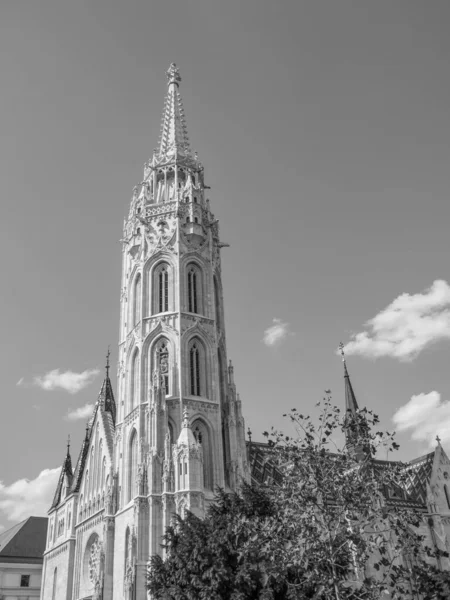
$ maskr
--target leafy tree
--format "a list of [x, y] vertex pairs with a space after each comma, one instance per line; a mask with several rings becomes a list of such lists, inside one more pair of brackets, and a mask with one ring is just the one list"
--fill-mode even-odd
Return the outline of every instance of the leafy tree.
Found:
[[[436, 564], [449, 568], [448, 554], [441, 549], [428, 547], [424, 535], [424, 512], [404, 493], [407, 474], [404, 464], [375, 460], [378, 450], [391, 451], [397, 449], [393, 434], [377, 431], [378, 417], [368, 410], [363, 410], [342, 416], [328, 395], [324, 400], [317, 425], [294, 409], [287, 416], [296, 434], [292, 437], [274, 430], [267, 434], [272, 460], [281, 476], [279, 482], [261, 487], [243, 486], [239, 494], [228, 494], [219, 490], [203, 521], [189, 513], [184, 520], [178, 517], [165, 536], [166, 557], [152, 556], [147, 586], [156, 599], [191, 600], [209, 599], [248, 600], [258, 599], [365, 600], [421, 598], [425, 600], [444, 600], [450, 597], [450, 574], [438, 568]], [[339, 437], [345, 440], [339, 448], [335, 443]]]

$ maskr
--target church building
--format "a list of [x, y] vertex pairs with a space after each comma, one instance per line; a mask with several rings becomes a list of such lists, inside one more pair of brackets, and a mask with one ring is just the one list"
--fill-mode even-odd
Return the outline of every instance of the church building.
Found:
[[128, 216], [124, 223], [120, 301], [120, 329], [116, 401], [109, 375], [109, 352], [105, 377], [74, 468], [68, 447], [50, 512], [43, 570], [41, 600], [146, 600], [146, 570], [149, 556], [161, 552], [162, 536], [174, 513], [183, 514], [187, 509], [202, 517], [218, 486], [231, 491], [249, 477], [241, 403], [234, 384], [233, 368], [227, 357], [220, 253], [222, 246], [217, 219], [211, 211], [204, 178], [204, 169], [196, 153], [191, 150], [179, 87], [181, 78], [175, 63], [167, 70], [168, 82], [159, 145], [144, 167], [143, 182], [134, 188]]

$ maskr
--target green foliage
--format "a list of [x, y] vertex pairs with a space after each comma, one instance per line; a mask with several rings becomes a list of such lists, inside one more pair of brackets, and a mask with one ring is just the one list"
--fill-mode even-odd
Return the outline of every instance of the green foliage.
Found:
[[[420, 531], [425, 522], [423, 513], [405, 494], [405, 466], [399, 463], [378, 461], [374, 458], [380, 449], [391, 451], [397, 448], [393, 434], [376, 431], [378, 417], [366, 409], [343, 417], [328, 397], [324, 400], [317, 424], [294, 409], [286, 416], [295, 430], [294, 437], [275, 430], [265, 434], [271, 447], [271, 459], [281, 474], [281, 483], [259, 487], [244, 484], [239, 493], [228, 494], [219, 490], [203, 521], [189, 513], [184, 520], [179, 517], [167, 530], [164, 541], [166, 557], [152, 556], [148, 579], [148, 587], [155, 599], [176, 600], [257, 600], [378, 600], [384, 597], [399, 600], [413, 597], [428, 600], [449, 599], [450, 575], [434, 565], [449, 567], [448, 555], [440, 549], [428, 547]], [[347, 441], [341, 448], [336, 447], [335, 440], [340, 436]]]

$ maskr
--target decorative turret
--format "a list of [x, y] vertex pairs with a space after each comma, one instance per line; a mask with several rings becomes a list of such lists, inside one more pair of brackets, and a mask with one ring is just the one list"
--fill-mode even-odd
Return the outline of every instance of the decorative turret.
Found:
[[193, 433], [189, 421], [187, 409], [185, 409], [183, 416], [183, 426], [177, 441], [174, 447], [174, 462], [176, 466], [176, 480], [175, 489], [177, 493], [177, 504], [178, 512], [182, 514], [186, 508], [196, 513], [199, 516], [203, 516], [204, 504], [203, 453], [202, 445], [200, 439], [196, 439]]

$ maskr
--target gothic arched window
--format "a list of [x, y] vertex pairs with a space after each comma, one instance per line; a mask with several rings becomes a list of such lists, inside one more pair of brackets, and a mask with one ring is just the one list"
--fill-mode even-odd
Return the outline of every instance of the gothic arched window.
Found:
[[167, 312], [169, 311], [169, 265], [166, 263], [161, 263], [156, 269], [154, 275], [154, 286], [155, 294], [154, 299], [155, 311], [156, 313]]
[[130, 385], [130, 412], [139, 402], [139, 354], [137, 350], [136, 350], [132, 358], [131, 362]]
[[190, 347], [189, 353], [190, 369], [190, 394], [196, 396], [200, 396], [202, 391], [201, 386], [201, 368], [200, 363], [201, 353], [199, 347], [199, 343], [195, 341]]
[[187, 274], [188, 294], [188, 311], [194, 313], [200, 313], [201, 311], [200, 303], [201, 295], [201, 277], [200, 270], [194, 265], [189, 265]]
[[158, 343], [156, 347], [156, 364], [161, 378], [161, 382], [165, 390], [165, 394], [166, 396], [170, 394], [169, 361], [169, 356], [168, 343], [167, 339], [163, 338]]
[[197, 441], [201, 444], [203, 453], [203, 469], [204, 487], [210, 490], [214, 490], [213, 472], [212, 449], [211, 438], [208, 427], [206, 425], [203, 420], [199, 419], [192, 424], [192, 430]]
[[139, 273], [136, 278], [134, 283], [133, 296], [133, 310], [132, 321], [134, 327], [140, 322], [141, 318], [141, 276]]
[[134, 428], [129, 444], [128, 471], [128, 488], [129, 492], [128, 497], [128, 502], [136, 496], [137, 490], [136, 480], [137, 474], [138, 448], [138, 438], [136, 430]]

